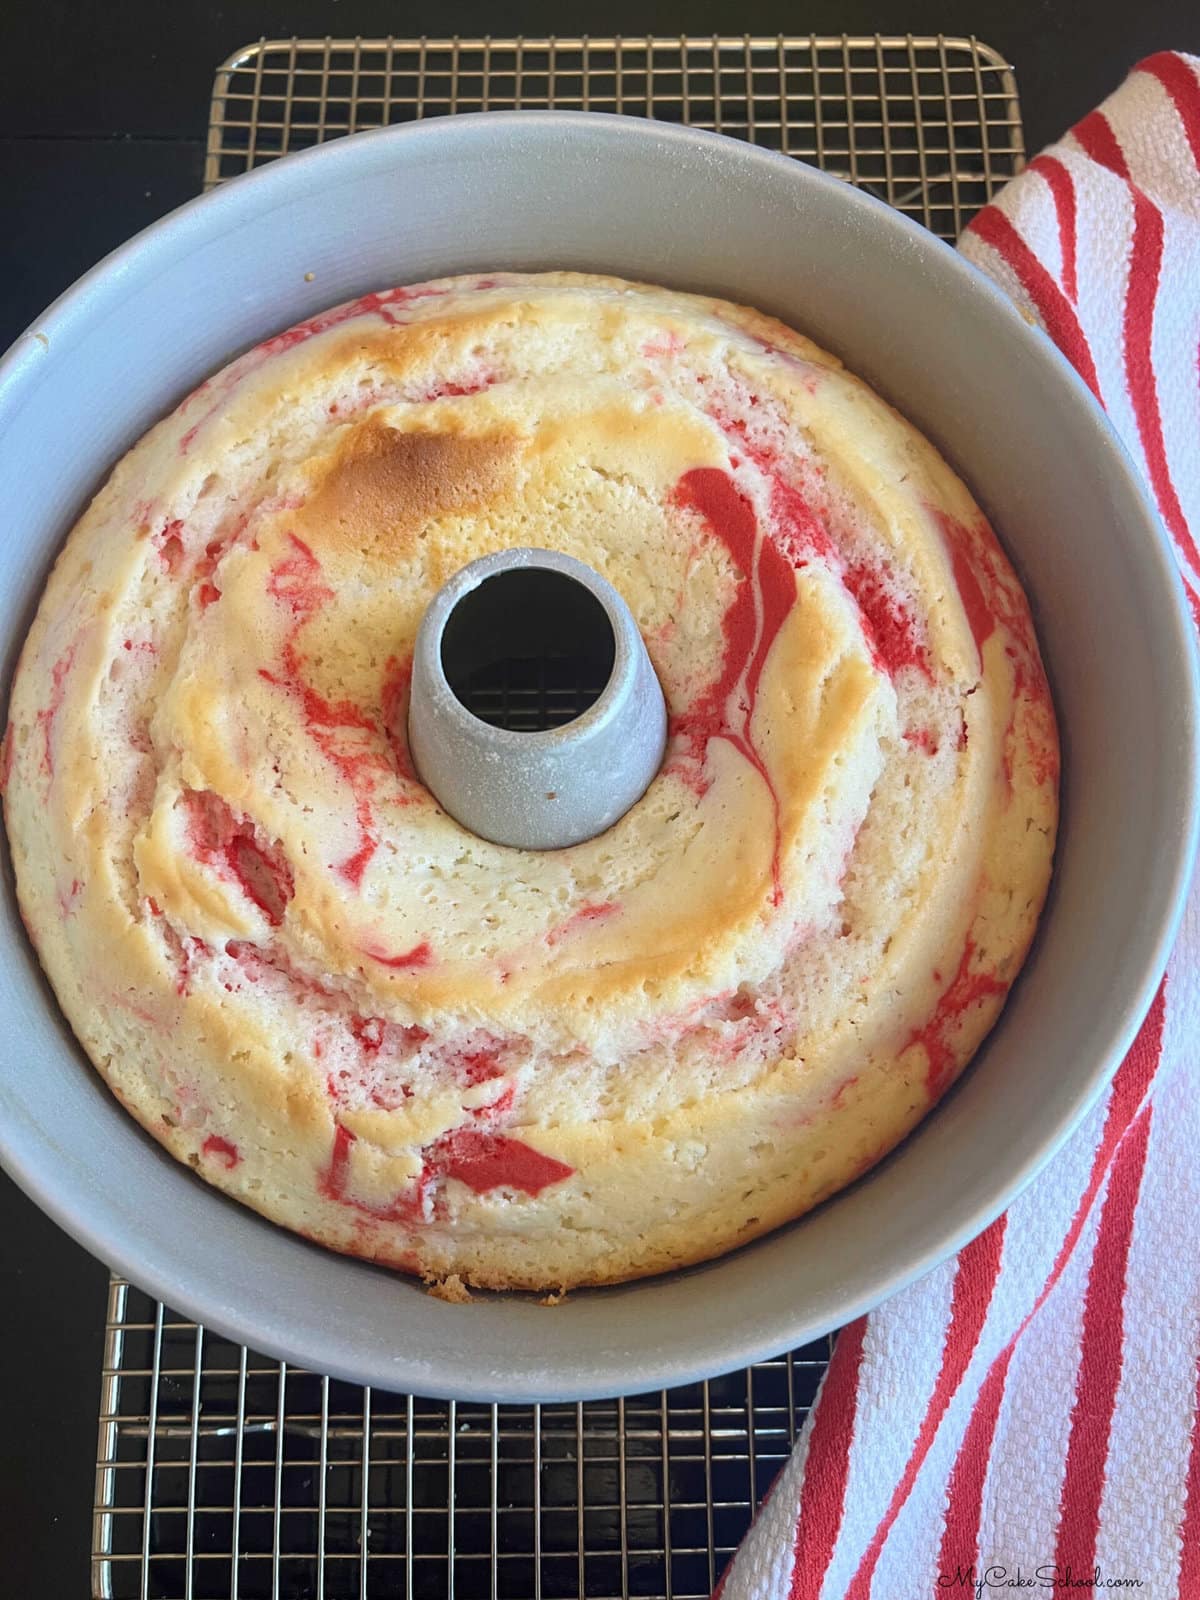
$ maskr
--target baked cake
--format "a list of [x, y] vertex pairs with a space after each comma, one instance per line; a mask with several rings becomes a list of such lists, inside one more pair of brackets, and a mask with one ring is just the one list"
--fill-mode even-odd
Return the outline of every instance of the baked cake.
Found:
[[[1031, 940], [1052, 867], [1058, 772], [1055, 720], [1024, 593], [977, 505], [933, 447], [835, 359], [773, 319], [735, 305], [596, 276], [496, 274], [375, 292], [271, 338], [202, 385], [125, 456], [72, 533], [52, 573], [17, 671], [5, 745], [6, 815], [23, 917], [68, 1019], [112, 1091], [168, 1150], [225, 1192], [320, 1243], [451, 1285], [546, 1288], [618, 1281], [711, 1257], [801, 1214], [880, 1160], [947, 1090], [995, 1020]], [[603, 836], [557, 853], [520, 852], [475, 838], [443, 812], [415, 774], [406, 739], [408, 663], [422, 612], [446, 578], [480, 554], [527, 544], [568, 551], [614, 583], [640, 625], [671, 712], [667, 757], [645, 796]]]

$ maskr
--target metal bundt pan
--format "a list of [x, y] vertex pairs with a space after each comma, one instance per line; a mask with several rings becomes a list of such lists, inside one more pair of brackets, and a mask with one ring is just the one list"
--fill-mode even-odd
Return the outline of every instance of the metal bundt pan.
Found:
[[402, 1278], [309, 1245], [215, 1192], [165, 1154], [112, 1099], [62, 1020], [21, 927], [9, 879], [0, 962], [0, 1152], [13, 1178], [86, 1247], [183, 1312], [253, 1346], [325, 1372], [426, 1395], [504, 1401], [601, 1396], [681, 1383], [794, 1347], [862, 1312], [926, 1271], [981, 1230], [1059, 1148], [1115, 1069], [1152, 997], [1179, 917], [1194, 849], [1197, 808], [1197, 677], [1189, 626], [1170, 550], [1126, 456], [1089, 393], [1046, 338], [956, 254], [886, 206], [797, 162], [716, 136], [616, 117], [537, 113], [465, 117], [356, 136], [280, 162], [182, 208], [112, 255], [56, 303], [0, 365], [0, 615], [9, 672], [56, 548], [114, 460], [195, 384], [241, 349], [317, 310], [377, 287], [477, 269], [579, 268], [710, 292], [773, 312], [840, 354], [940, 444], [992, 516], [1032, 596], [1064, 736], [1064, 812], [1056, 879], [1035, 950], [998, 1027], [962, 1083], [890, 1160], [811, 1216], [718, 1262], [661, 1279], [577, 1294], [553, 1311], [516, 1297], [446, 1305]]

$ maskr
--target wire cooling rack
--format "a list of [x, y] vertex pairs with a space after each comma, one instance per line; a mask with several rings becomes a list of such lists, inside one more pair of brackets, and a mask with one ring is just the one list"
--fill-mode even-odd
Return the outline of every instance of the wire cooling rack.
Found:
[[[101, 1404], [93, 1537], [92, 1596], [128, 1600], [589, 1600], [699, 1600], [708, 1595], [795, 1439], [829, 1358], [829, 1340], [710, 1382], [619, 1401], [526, 1407], [448, 1404], [361, 1388], [276, 1362], [189, 1323], [120, 1278], [110, 1284]], [[742, 38], [264, 41], [236, 53], [216, 72], [205, 186], [331, 137], [389, 123], [472, 110], [552, 105], [639, 114], [716, 129], [821, 165], [907, 212], [948, 239], [1025, 163], [1020, 109], [1012, 70], [993, 50], [971, 38]]]
[[233, 54], [215, 76], [205, 176], [207, 187], [287, 153], [347, 132], [460, 112], [551, 106], [641, 115], [717, 130], [818, 164], [914, 216], [942, 238], [955, 238], [972, 215], [1025, 163], [1022, 124], [1013, 71], [994, 50], [970, 37], [737, 37], [263, 41]]
[[94, 1595], [199, 1600], [448, 1600], [582, 1600], [582, 1596], [706, 1597], [792, 1444], [829, 1358], [828, 1341], [707, 1383], [618, 1401], [524, 1407], [444, 1403], [364, 1389], [271, 1361], [181, 1319], [121, 1280], [111, 1284], [101, 1410], [93, 1570]]

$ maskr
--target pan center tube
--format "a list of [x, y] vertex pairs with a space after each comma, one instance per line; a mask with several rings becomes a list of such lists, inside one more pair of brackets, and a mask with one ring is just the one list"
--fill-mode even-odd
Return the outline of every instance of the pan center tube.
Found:
[[420, 624], [414, 653], [408, 736], [417, 773], [447, 813], [472, 832], [495, 843], [528, 850], [556, 850], [591, 839], [614, 824], [640, 799], [662, 764], [668, 720], [664, 697], [633, 615], [614, 587], [586, 564], [555, 551], [522, 547], [482, 558], [461, 569], [439, 590]]

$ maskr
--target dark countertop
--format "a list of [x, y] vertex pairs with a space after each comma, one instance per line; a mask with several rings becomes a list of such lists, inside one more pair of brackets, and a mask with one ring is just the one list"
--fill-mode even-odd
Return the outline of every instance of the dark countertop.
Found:
[[[0, 10], [0, 346], [4, 347], [71, 281], [107, 251], [199, 190], [212, 71], [232, 50], [260, 36], [562, 33], [863, 32], [974, 34], [1005, 53], [1016, 69], [1031, 154], [1095, 104], [1137, 59], [1164, 47], [1200, 50], [1200, 7], [1188, 0], [889, 0], [751, 0], [737, 7], [706, 0], [577, 0], [568, 13], [541, 0], [453, 0], [437, 10], [407, 10], [380, 0], [275, 0], [214, 6], [199, 0], [152, 1], [50, 0], [38, 7], [13, 5]], [[0, 1174], [0, 1535], [2, 1600], [81, 1600], [86, 1597], [106, 1270], [69, 1240]]]

